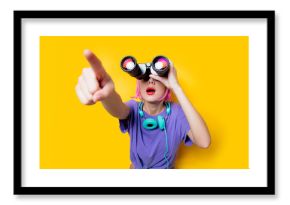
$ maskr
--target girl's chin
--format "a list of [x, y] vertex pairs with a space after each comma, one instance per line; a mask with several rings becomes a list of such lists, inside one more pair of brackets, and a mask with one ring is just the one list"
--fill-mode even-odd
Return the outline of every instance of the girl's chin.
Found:
[[159, 96], [145, 96], [147, 97], [142, 97], [144, 101], [151, 102], [160, 102], [160, 98], [162, 97]]

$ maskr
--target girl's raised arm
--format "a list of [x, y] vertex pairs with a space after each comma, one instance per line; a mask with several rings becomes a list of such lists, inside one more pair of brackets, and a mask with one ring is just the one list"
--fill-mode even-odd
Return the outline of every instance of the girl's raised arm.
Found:
[[113, 116], [119, 119], [125, 119], [129, 114], [129, 107], [125, 104], [123, 102], [119, 94], [115, 90], [114, 86], [114, 82], [105, 70], [100, 60], [89, 50], [85, 50], [84, 55], [91, 66], [91, 68], [84, 68], [81, 75], [79, 76], [77, 84], [75, 88], [78, 97], [81, 102], [86, 105], [92, 105], [99, 101], [101, 101], [105, 109]]

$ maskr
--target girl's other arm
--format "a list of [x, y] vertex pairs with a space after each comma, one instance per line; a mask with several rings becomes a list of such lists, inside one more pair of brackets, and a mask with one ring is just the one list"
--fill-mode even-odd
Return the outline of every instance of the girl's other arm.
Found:
[[207, 148], [210, 144], [210, 136], [209, 131], [205, 122], [201, 116], [198, 112], [191, 104], [191, 103], [186, 96], [183, 91], [181, 87], [177, 84], [173, 87], [173, 90], [180, 104], [186, 117], [191, 129], [188, 133], [188, 135], [194, 143], [200, 147], [205, 148]]
[[203, 148], [207, 148], [210, 144], [210, 136], [209, 131], [205, 122], [202, 118], [200, 114], [198, 112], [192, 105], [184, 93], [181, 87], [178, 82], [177, 78], [177, 74], [172, 62], [170, 61], [171, 63], [171, 67], [169, 71], [168, 78], [161, 77], [154, 75], [151, 74], [150, 77], [160, 81], [161, 82], [168, 88], [172, 90], [176, 96], [183, 111], [184, 112], [191, 129], [187, 134], [196, 145]]

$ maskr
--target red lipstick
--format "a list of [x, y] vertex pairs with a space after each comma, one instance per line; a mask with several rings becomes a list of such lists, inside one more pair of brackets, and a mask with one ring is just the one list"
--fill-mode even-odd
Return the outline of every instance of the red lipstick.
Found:
[[149, 87], [146, 89], [146, 93], [149, 95], [154, 95], [155, 91], [155, 88], [151, 87]]

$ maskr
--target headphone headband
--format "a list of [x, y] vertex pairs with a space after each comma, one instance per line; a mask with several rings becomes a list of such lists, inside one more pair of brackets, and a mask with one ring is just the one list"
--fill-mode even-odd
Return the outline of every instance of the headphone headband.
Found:
[[[139, 114], [141, 118], [144, 116], [143, 107], [144, 103], [142, 102], [140, 102], [138, 106]], [[166, 110], [167, 115], [169, 115], [171, 111], [171, 107], [170, 102], [165, 102]]]

